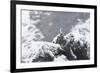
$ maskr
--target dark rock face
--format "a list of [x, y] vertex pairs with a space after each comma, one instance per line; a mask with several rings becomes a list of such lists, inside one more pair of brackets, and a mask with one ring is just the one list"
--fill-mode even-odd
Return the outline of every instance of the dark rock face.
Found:
[[[84, 41], [80, 40], [79, 41], [75, 41], [75, 39], [73, 35], [71, 33], [70, 37], [67, 38], [69, 39], [65, 39], [63, 35], [59, 34], [58, 34], [56, 38], [57, 39], [52, 42], [56, 44], [60, 44], [60, 45], [63, 50], [61, 53], [66, 56], [67, 59], [70, 60], [88, 60], [89, 58], [87, 54], [87, 49], [89, 49], [88, 43]], [[82, 41], [83, 44], [81, 44]]]

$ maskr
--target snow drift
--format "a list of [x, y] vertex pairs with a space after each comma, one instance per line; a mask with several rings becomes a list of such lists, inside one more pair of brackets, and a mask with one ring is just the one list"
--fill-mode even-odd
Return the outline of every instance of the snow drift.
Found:
[[61, 51], [63, 51], [59, 44], [55, 44], [47, 42], [44, 42], [36, 41], [34, 42], [28, 43], [23, 45], [22, 48], [22, 63], [26, 63], [37, 62], [43, 62], [50, 61], [54, 61], [54, 58], [58, 56], [60, 56]]

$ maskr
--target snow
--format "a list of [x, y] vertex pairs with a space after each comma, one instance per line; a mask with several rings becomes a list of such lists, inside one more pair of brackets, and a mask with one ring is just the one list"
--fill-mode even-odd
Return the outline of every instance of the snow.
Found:
[[[30, 20], [30, 15], [29, 17], [30, 11], [22, 11], [22, 43], [25, 43], [33, 41], [38, 41], [43, 39], [44, 37], [44, 36], [41, 31], [37, 28], [35, 24], [40, 21], [36, 20], [37, 21]], [[36, 10], [35, 13], [37, 13]], [[32, 22], [32, 23], [31, 24], [31, 22]]]
[[66, 59], [66, 56], [62, 55], [57, 57], [54, 59], [54, 62], [61, 62], [68, 61], [68, 59]]
[[90, 36], [89, 38], [90, 33], [90, 29], [89, 25], [90, 27], [90, 23], [89, 19], [84, 22], [82, 22], [82, 21], [78, 23], [75, 27], [72, 28], [70, 33], [65, 35], [65, 38], [70, 38], [72, 34], [73, 38], [74, 36], [75, 41], [80, 41], [82, 45], [82, 41], [88, 42], [89, 44], [90, 40]]
[[[49, 58], [51, 58], [52, 60], [53, 61], [55, 57], [58, 52], [58, 50], [62, 50], [59, 44], [55, 44], [47, 42], [43, 42], [37, 41], [33, 42], [33, 41], [30, 43], [24, 44], [22, 47], [22, 63], [32, 63], [33, 61], [33, 60], [37, 62], [39, 62], [47, 60], [48, 61]], [[48, 58], [48, 57], [49, 55], [50, 57]], [[41, 58], [40, 57], [42, 57], [42, 61]], [[48, 55], [48, 56], [47, 56], [47, 55]]]

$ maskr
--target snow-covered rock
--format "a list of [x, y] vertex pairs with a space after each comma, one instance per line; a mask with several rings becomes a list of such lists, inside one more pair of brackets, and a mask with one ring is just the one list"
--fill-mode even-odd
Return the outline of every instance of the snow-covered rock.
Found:
[[35, 42], [33, 42], [25, 44], [22, 46], [22, 63], [26, 63], [39, 62], [50, 61], [54, 61], [54, 58], [59, 55], [61, 54], [59, 54], [60, 52], [58, 51], [63, 51], [60, 46], [59, 44], [55, 44], [47, 42], [43, 42], [37, 41]]
[[74, 41], [81, 41], [81, 44], [84, 42], [90, 43], [90, 29], [89, 25], [90, 27], [90, 23], [89, 19], [84, 22], [79, 22], [76, 26], [72, 28], [70, 33], [65, 35], [65, 38], [68, 40], [72, 39], [73, 37], [74, 39]]
[[72, 28], [70, 33], [66, 35], [65, 36], [65, 37], [67, 41], [67, 43], [70, 43], [70, 46], [73, 51], [73, 52], [77, 57], [77, 59], [89, 59], [90, 52], [89, 54], [90, 50], [89, 52], [90, 48], [90, 35], [89, 37], [90, 33], [90, 28], [89, 30], [90, 23], [89, 19], [84, 22], [79, 22], [76, 26]]
[[[81, 22], [77, 22], [79, 23], [71, 29], [70, 33], [66, 34], [62, 39], [58, 40], [61, 34], [60, 32], [53, 40], [53, 43], [60, 44], [60, 45], [64, 51], [63, 54], [64, 55], [65, 55], [68, 60], [78, 60], [79, 59], [80, 60], [85, 59], [89, 59], [90, 51], [90, 39], [89, 41], [90, 35], [89, 37], [90, 33], [90, 28], [89, 30], [90, 23], [89, 19], [84, 22], [80, 21]], [[58, 42], [56, 41], [60, 41], [60, 43]]]
[[61, 47], [65, 45], [66, 43], [66, 39], [63, 34], [64, 33], [60, 33], [55, 37], [54, 38], [52, 42], [56, 44], [60, 44]]
[[38, 41], [44, 38], [44, 37], [40, 30], [34, 25], [28, 25], [24, 27], [23, 25], [22, 30], [22, 43], [28, 42], [31, 41]]

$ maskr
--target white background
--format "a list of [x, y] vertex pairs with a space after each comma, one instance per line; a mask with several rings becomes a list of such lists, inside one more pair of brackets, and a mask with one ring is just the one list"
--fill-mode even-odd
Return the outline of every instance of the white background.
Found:
[[[10, 0], [0, 0], [0, 73], [10, 73]], [[96, 5], [98, 5], [98, 26], [97, 24], [98, 28], [97, 26], [98, 30], [98, 49], [97, 47], [98, 51], [97, 50], [98, 54], [97, 52], [98, 56], [98, 67], [96, 68], [90, 68], [78, 69], [62, 70], [48, 71], [34, 72], [35, 73], [58, 73], [56, 72], [61, 73], [99, 73], [100, 71], [100, 56], [99, 58], [100, 54], [99, 52], [100, 50], [100, 44], [99, 46], [100, 42], [100, 37], [99, 39], [100, 35], [100, 32], [99, 34], [100, 28], [99, 29], [100, 25], [100, 19], [99, 21], [100, 17], [100, 1], [98, 0], [33, 0], [36, 1], [51, 2], [62, 3], [66, 3], [81, 4]], [[32, 73], [31, 71], [30, 73]]]

